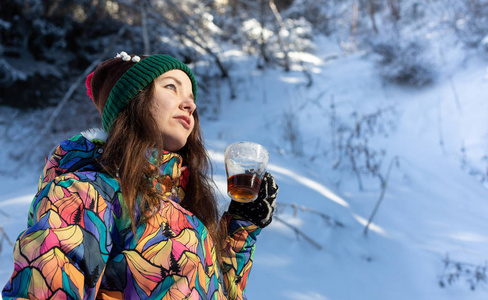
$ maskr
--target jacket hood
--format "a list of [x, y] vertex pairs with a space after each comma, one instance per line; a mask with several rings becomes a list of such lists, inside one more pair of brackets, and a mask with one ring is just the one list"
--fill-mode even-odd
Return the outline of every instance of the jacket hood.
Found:
[[99, 171], [99, 167], [96, 159], [104, 152], [102, 147], [105, 142], [107, 135], [102, 129], [90, 129], [62, 142], [53, 149], [47, 159], [46, 163], [39, 180], [38, 191], [42, 190], [48, 183], [57, 177], [67, 173], [86, 171]]

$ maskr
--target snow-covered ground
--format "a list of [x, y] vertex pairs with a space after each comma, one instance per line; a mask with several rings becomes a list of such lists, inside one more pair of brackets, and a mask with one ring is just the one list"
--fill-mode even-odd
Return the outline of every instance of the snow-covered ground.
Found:
[[[488, 259], [488, 204], [488, 191], [469, 171], [475, 169], [486, 173], [486, 161], [484, 157], [488, 152], [488, 80], [486, 76], [487, 62], [474, 55], [463, 61], [464, 53], [453, 49], [451, 64], [432, 87], [418, 89], [393, 86], [380, 81], [372, 58], [359, 53], [344, 56], [332, 41], [320, 39], [314, 56], [303, 56], [314, 85], [307, 87], [307, 78], [300, 69], [286, 73], [277, 69], [256, 70], [253, 60], [234, 52], [228, 54], [234, 65], [232, 72], [238, 99], [223, 102], [217, 116], [202, 121], [208, 149], [214, 164], [214, 180], [224, 196], [226, 187], [223, 151], [228, 144], [240, 140], [250, 140], [266, 145], [271, 155], [269, 168], [280, 186], [278, 218], [260, 235], [247, 293], [249, 299], [341, 300], [346, 299], [398, 300], [427, 299], [486, 299], [488, 295], [487, 283], [479, 283], [473, 292], [464, 277], [443, 288], [439, 284], [442, 275], [453, 270], [445, 267], [444, 259], [462, 262], [461, 266], [475, 270], [475, 266], [485, 266]], [[359, 189], [354, 172], [343, 168], [334, 169], [333, 126], [353, 124], [352, 112], [361, 117], [392, 106], [394, 111], [378, 120], [384, 123], [388, 137], [378, 134], [371, 136], [369, 147], [386, 152], [380, 173], [385, 174], [392, 158], [398, 161], [392, 168], [384, 198], [366, 238], [362, 231], [381, 193], [378, 179], [363, 176], [363, 190]], [[16, 179], [8, 173], [0, 174], [0, 223], [12, 241], [25, 227], [29, 205], [36, 188], [38, 167]], [[4, 240], [0, 258], [0, 281], [2, 285], [7, 281], [13, 268], [10, 246]], [[287, 138], [287, 119], [300, 134], [298, 150], [303, 154], [294, 153]], [[330, 225], [316, 213], [292, 209], [285, 204], [296, 204], [327, 215], [344, 226]], [[286, 225], [294, 226], [313, 240], [314, 244], [297, 234]], [[14, 160], [1, 161], [4, 169], [17, 167]], [[227, 86], [222, 86], [222, 99], [228, 97]], [[223, 209], [228, 201], [223, 195], [221, 201]], [[333, 115], [338, 123], [330, 123]]]

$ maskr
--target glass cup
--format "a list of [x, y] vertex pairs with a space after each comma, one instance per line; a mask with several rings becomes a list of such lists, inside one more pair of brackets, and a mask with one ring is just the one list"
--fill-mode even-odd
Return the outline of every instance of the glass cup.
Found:
[[257, 198], [259, 191], [262, 177], [265, 172], [268, 163], [269, 155], [268, 151], [266, 148], [259, 144], [251, 142], [237, 142], [228, 146], [225, 151], [225, 164], [227, 176], [227, 187], [228, 195], [234, 200], [240, 202], [249, 202], [253, 201]]

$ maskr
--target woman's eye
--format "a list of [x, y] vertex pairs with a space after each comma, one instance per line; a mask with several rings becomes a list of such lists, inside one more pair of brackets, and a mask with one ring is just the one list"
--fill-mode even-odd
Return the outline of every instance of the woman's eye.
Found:
[[175, 91], [176, 91], [176, 86], [173, 84], [169, 84], [164, 87], [172, 90]]

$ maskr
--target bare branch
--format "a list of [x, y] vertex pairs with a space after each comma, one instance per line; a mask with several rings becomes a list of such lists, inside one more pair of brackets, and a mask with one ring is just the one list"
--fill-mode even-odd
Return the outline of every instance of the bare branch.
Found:
[[380, 178], [382, 182], [381, 187], [381, 193], [379, 198], [369, 219], [366, 226], [365, 227], [363, 232], [366, 237], [368, 232], [369, 227], [372, 222], [377, 211], [384, 197], [385, 191], [386, 193], [387, 186], [392, 168], [395, 163], [398, 163], [398, 156], [394, 156], [390, 162], [385, 179], [384, 180], [381, 176]]
[[[149, 16], [163, 23], [167, 27], [179, 35], [183, 36], [189, 40], [197, 46], [207, 52], [210, 56], [214, 58], [221, 72], [222, 78], [228, 78], [229, 76], [227, 71], [224, 67], [217, 54], [212, 51], [209, 46], [204, 45], [196, 40], [195, 38], [191, 36], [185, 31], [181, 28], [175, 25], [160, 14], [159, 14], [154, 11], [148, 11], [148, 16]], [[124, 0], [117, 0], [116, 2], [123, 5], [135, 10], [141, 10], [142, 8], [138, 5], [136, 5]]]
[[322, 250], [323, 248], [321, 245], [316, 242], [311, 238], [301, 231], [296, 227], [292, 225], [287, 222], [276, 216], [274, 216], [274, 219], [279, 222], [283, 224], [294, 231], [297, 235], [302, 237], [313, 246], [319, 250]]
[[483, 264], [477, 265], [470, 263], [463, 262], [451, 260], [448, 254], [446, 254], [446, 257], [443, 261], [444, 265], [444, 269], [443, 274], [439, 276], [439, 284], [443, 289], [447, 284], [452, 285], [457, 281], [464, 279], [469, 286], [471, 290], [475, 290], [478, 286], [482, 285], [486, 285], [488, 282], [488, 261]]
[[[279, 26], [277, 34], [278, 40], [279, 43], [283, 53], [284, 53], [285, 71], [289, 71], [290, 69], [289, 56], [287, 47], [286, 47], [281, 38], [280, 32], [282, 29], [286, 29], [285, 25], [279, 12], [273, 0], [269, 0], [269, 5], [276, 19]], [[310, 83], [311, 82], [311, 78], [309, 78]]]
[[300, 205], [293, 203], [281, 203], [281, 202], [277, 204], [278, 209], [280, 207], [288, 207], [292, 208], [295, 212], [299, 210], [305, 212], [309, 212], [317, 215], [321, 217], [328, 225], [333, 226], [344, 227], [344, 224], [336, 220], [334, 220], [329, 216], [321, 212], [311, 208]]

